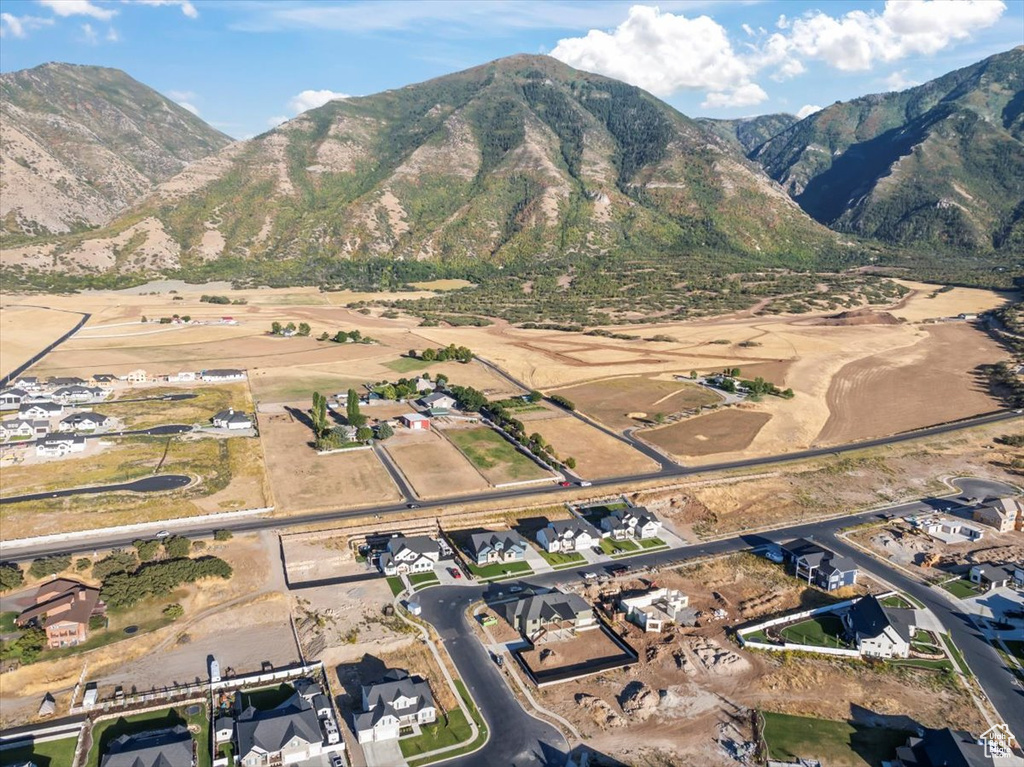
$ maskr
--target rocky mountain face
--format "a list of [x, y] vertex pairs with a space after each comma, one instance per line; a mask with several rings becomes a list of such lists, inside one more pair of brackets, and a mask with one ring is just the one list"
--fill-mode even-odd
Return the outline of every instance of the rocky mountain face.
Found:
[[210, 155], [232, 141], [177, 104], [118, 70], [66, 64], [45, 64], [35, 68], [0, 75], [0, 237], [69, 233], [108, 222], [153, 189], [154, 185], [181, 172], [190, 163]]
[[427, 82], [366, 97], [332, 101], [251, 140], [234, 143], [165, 182], [127, 214], [101, 230], [9, 254], [25, 266], [80, 270], [168, 268], [244, 260], [274, 263], [379, 257], [464, 263], [509, 264], [566, 255], [642, 252], [683, 259], [693, 252], [727, 253], [755, 259], [802, 259], [835, 236], [808, 216], [734, 144], [632, 85], [575, 70], [546, 56], [515, 56]]
[[902, 92], [873, 95], [834, 104], [789, 127], [754, 149], [751, 155], [815, 219], [836, 229], [907, 247], [978, 252], [1024, 252], [1024, 47], [1019, 47]]
[[709, 128], [726, 141], [733, 143], [745, 154], [749, 154], [773, 137], [800, 121], [796, 116], [786, 113], [776, 113], [752, 117], [728, 120], [722, 119], [701, 118], [696, 121]]

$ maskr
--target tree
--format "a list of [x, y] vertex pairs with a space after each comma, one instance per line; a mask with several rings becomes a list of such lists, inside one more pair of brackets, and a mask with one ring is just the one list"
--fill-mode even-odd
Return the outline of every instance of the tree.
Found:
[[666, 415], [662, 412], [657, 412], [653, 417], [654, 422], [659, 425], [664, 423], [666, 419]]
[[447, 375], [441, 373], [436, 376], [435, 382], [439, 388], [443, 388], [447, 386], [449, 379]]
[[383, 441], [388, 439], [394, 436], [394, 430], [388, 422], [383, 422], [377, 428], [377, 438]]
[[138, 560], [135, 553], [129, 550], [118, 550], [113, 551], [106, 557], [96, 562], [93, 566], [92, 571], [93, 577], [102, 580], [115, 573], [124, 573], [134, 571], [138, 565]]
[[373, 431], [369, 427], [364, 426], [357, 428], [356, 437], [357, 441], [365, 443], [370, 441], [373, 437]]
[[182, 321], [187, 323], [191, 322], [191, 316], [189, 315], [185, 315], [181, 317]]
[[81, 557], [75, 561], [75, 568], [77, 572], [82, 572], [88, 569], [92, 565], [91, 560], [85, 557]]
[[311, 328], [309, 324], [305, 322], [300, 322], [298, 328], [298, 334], [301, 336], [309, 336], [311, 332]]
[[328, 341], [330, 338], [329, 334], [325, 331], [321, 333], [322, 334], [318, 337], [318, 341]]
[[528, 393], [527, 398], [529, 402], [535, 404], [539, 402], [544, 398], [541, 392], [534, 390]]
[[173, 603], [165, 607], [163, 611], [164, 616], [165, 616], [172, 620], [176, 620], [180, 618], [184, 615], [184, 609], [179, 603]]
[[160, 548], [160, 541], [155, 540], [137, 540], [132, 543], [135, 547], [140, 561], [145, 562], [152, 561], [156, 556]]
[[577, 464], [574, 457], [567, 457], [564, 462], [567, 468], [571, 470], [575, 469]]
[[141, 318], [141, 322], [144, 323], [148, 323], [148, 319], [144, 314]]
[[738, 377], [741, 373], [741, 369], [737, 367], [730, 369], [729, 374], [733, 377]]
[[698, 374], [696, 370], [691, 370], [690, 373], [690, 377], [692, 380], [696, 380], [698, 378]]
[[24, 575], [20, 567], [13, 563], [4, 563], [0, 565], [0, 591], [7, 591], [21, 586], [24, 582]]
[[223, 542], [233, 539], [233, 533], [229, 530], [222, 529], [214, 531], [214, 540]]
[[792, 399], [795, 395], [795, 394], [792, 388], [787, 388], [779, 395], [786, 399]]
[[315, 438], [319, 439], [327, 431], [327, 417], [326, 398], [320, 392], [314, 392], [312, 398], [311, 419], [313, 427]]
[[291, 322], [288, 322], [284, 329], [285, 331], [294, 333], [296, 331], [296, 327], [295, 323], [290, 321]]
[[271, 323], [271, 330], [272, 334], [276, 335], [280, 335], [283, 329], [281, 324], [278, 320]]
[[416, 359], [418, 356], [418, 352], [414, 349], [410, 349], [407, 354], [407, 357], [412, 359]]
[[43, 578], [47, 576], [60, 573], [68, 569], [71, 565], [71, 557], [67, 555], [50, 555], [50, 556], [38, 558], [33, 561], [29, 569], [29, 574], [34, 578]]
[[358, 395], [355, 389], [350, 388], [347, 393], [346, 416], [347, 422], [351, 425], [356, 425], [360, 417], [359, 402]]
[[188, 538], [179, 536], [173, 536], [168, 538], [164, 539], [164, 547], [168, 556], [173, 559], [177, 559], [186, 557], [191, 553], [192, 543]]
[[437, 357], [436, 351], [431, 348], [427, 348], [422, 352], [421, 358], [423, 361], [430, 362], [434, 361]]

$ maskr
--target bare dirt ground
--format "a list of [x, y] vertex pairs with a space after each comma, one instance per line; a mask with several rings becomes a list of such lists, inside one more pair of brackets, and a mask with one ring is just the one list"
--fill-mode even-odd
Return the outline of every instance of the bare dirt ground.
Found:
[[621, 430], [642, 424], [645, 418], [659, 412], [667, 414], [721, 401], [719, 397], [699, 387], [669, 379], [657, 379], [647, 376], [621, 378], [611, 378], [559, 389], [553, 391], [573, 402], [579, 410], [613, 429]]
[[[260, 418], [261, 438], [267, 452], [266, 461], [277, 509], [282, 512], [334, 508], [344, 505], [373, 505], [401, 499], [398, 489], [372, 450], [349, 451], [320, 456], [311, 448], [312, 433], [310, 427], [288, 412], [263, 414]], [[306, 403], [295, 403], [295, 409], [306, 408]]]
[[576, 471], [583, 477], [592, 478], [609, 477], [658, 469], [655, 463], [629, 446], [571, 416], [531, 421], [528, 430], [540, 433], [555, 449], [561, 458], [574, 457], [577, 465]]
[[5, 305], [0, 308], [0, 338], [4, 339], [0, 347], [0, 375], [4, 375], [12, 371], [46, 346], [71, 329], [80, 319], [79, 315], [67, 312], [13, 305], [5, 301]]
[[946, 543], [936, 539], [902, 521], [895, 521], [882, 528], [873, 528], [855, 531], [850, 537], [876, 551], [881, 557], [916, 571], [926, 580], [937, 580], [966, 572], [970, 565], [991, 562], [1015, 562], [1024, 557], [1024, 533], [1013, 531], [998, 533], [994, 529], [980, 523], [969, 522], [984, 531], [984, 538], [974, 542]]
[[643, 431], [639, 436], [674, 455], [685, 458], [744, 450], [750, 445], [762, 428], [772, 417], [769, 413], [743, 409], [733, 408], [687, 419], [665, 427]]
[[435, 498], [463, 494], [486, 489], [490, 486], [486, 480], [455, 446], [441, 436], [430, 431], [419, 433], [402, 430], [384, 444], [387, 451], [412, 486], [418, 496], [425, 498]]

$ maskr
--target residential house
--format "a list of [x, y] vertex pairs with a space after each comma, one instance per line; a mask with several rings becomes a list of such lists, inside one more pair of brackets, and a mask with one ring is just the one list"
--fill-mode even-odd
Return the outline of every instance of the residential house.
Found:
[[215, 414], [212, 419], [213, 427], [232, 430], [249, 429], [253, 427], [253, 421], [249, 415], [236, 411], [232, 407]]
[[782, 552], [787, 561], [793, 566], [796, 577], [801, 578], [826, 591], [831, 591], [847, 586], [855, 584], [858, 574], [858, 566], [851, 560], [805, 539], [798, 539], [782, 545]]
[[145, 383], [148, 379], [147, 372], [143, 369], [138, 369], [128, 373], [122, 377], [126, 382], [134, 384], [139, 383]]
[[100, 767], [194, 767], [196, 763], [196, 744], [186, 726], [178, 725], [170, 728], [146, 731], [130, 735], [122, 735], [112, 741], [107, 750], [100, 760]]
[[381, 553], [378, 562], [379, 568], [385, 575], [389, 576], [431, 571], [440, 559], [440, 547], [436, 541], [426, 536], [415, 536], [411, 537], [397, 536], [389, 540], [385, 551]]
[[319, 722], [311, 703], [298, 695], [293, 696], [272, 710], [259, 710], [249, 705], [237, 717], [236, 728], [239, 762], [243, 767], [262, 767], [266, 765], [278, 765], [304, 761], [318, 756], [323, 753], [324, 741]]
[[117, 378], [114, 374], [108, 373], [97, 373], [91, 375], [90, 382], [94, 385], [98, 385], [102, 384], [109, 385], [115, 382]]
[[529, 544], [524, 538], [517, 533], [510, 531], [505, 532], [490, 532], [471, 534], [467, 546], [467, 552], [478, 566], [484, 566], [497, 563], [507, 563], [525, 560], [525, 553]]
[[47, 401], [22, 404], [19, 408], [19, 418], [28, 419], [38, 419], [49, 418], [61, 415], [64, 411], [64, 405], [60, 403]]
[[362, 712], [354, 714], [354, 726], [359, 744], [397, 739], [403, 726], [417, 726], [434, 722], [437, 717], [437, 710], [428, 682], [417, 676], [410, 676], [405, 670], [396, 669], [386, 672], [382, 680], [374, 684], [362, 686]]
[[76, 384], [59, 388], [54, 391], [51, 396], [55, 401], [67, 405], [82, 404], [104, 399], [109, 391], [98, 387], [90, 387]]
[[73, 377], [52, 377], [48, 379], [47, 384], [52, 387], [84, 386], [86, 382], [83, 378]]
[[233, 369], [212, 369], [210, 370], [204, 370], [200, 372], [201, 379], [206, 382], [216, 382], [227, 381], [244, 380], [246, 376], [245, 370]]
[[412, 430], [429, 430], [430, 426], [430, 418], [418, 413], [411, 413], [409, 414], [404, 414], [399, 417], [400, 422], [406, 427]]
[[47, 646], [53, 648], [76, 645], [87, 640], [90, 617], [105, 614], [105, 605], [99, 600], [99, 590], [74, 580], [61, 578], [53, 580], [39, 587], [35, 596], [35, 604], [19, 614], [15, 622], [20, 626], [37, 625], [44, 629], [47, 639]]
[[916, 613], [912, 609], [884, 607], [873, 595], [868, 595], [856, 601], [842, 618], [847, 634], [863, 657], [906, 658], [909, 654], [911, 640], [916, 629], [914, 622]]
[[[359, 396], [359, 403], [361, 407], [374, 406], [384, 404], [387, 402], [381, 395], [376, 392], [370, 391]], [[346, 395], [336, 395], [339, 403], [339, 406], [346, 401]]]
[[12, 408], [20, 406], [22, 402], [29, 394], [26, 390], [19, 388], [8, 388], [0, 392], [0, 408]]
[[168, 382], [194, 382], [197, 377], [196, 371], [178, 371], [180, 372], [168, 376]]
[[661, 522], [654, 514], [643, 507], [628, 507], [623, 509], [617, 509], [601, 519], [601, 528], [609, 533], [614, 540], [623, 540], [629, 538], [641, 540], [653, 538], [657, 536], [661, 529]]
[[646, 632], [658, 633], [666, 624], [675, 623], [677, 619], [688, 606], [688, 596], [675, 589], [657, 588], [635, 596], [620, 598], [620, 605], [628, 620], [632, 621]]
[[59, 432], [66, 432], [83, 431], [90, 432], [100, 429], [108, 428], [113, 424], [113, 420], [109, 417], [99, 413], [93, 412], [82, 412], [72, 414], [62, 419], [59, 423], [57, 428]]
[[[0, 422], [0, 438], [7, 439], [30, 439], [37, 436], [45, 436], [49, 430], [49, 422], [17, 419]], [[37, 433], [37, 425], [41, 428], [42, 434]]]
[[982, 563], [972, 566], [969, 572], [969, 581], [982, 586], [987, 590], [1004, 587], [1014, 581], [1016, 567], [1010, 564]]
[[577, 594], [556, 591], [548, 593], [527, 597], [506, 605], [506, 620], [524, 636], [534, 642], [547, 632], [562, 631], [577, 632], [600, 628], [590, 604]]
[[955, 731], [948, 727], [941, 729], [925, 729], [922, 734], [909, 737], [905, 745], [897, 748], [892, 767], [994, 767], [995, 762], [979, 739], [964, 731]]
[[40, 380], [35, 376], [20, 376], [12, 382], [15, 387], [31, 391], [38, 390], [41, 386]]
[[915, 516], [905, 519], [910, 525], [947, 544], [980, 540], [984, 537], [984, 532], [980, 527], [969, 525], [963, 520], [956, 518], [945, 517], [935, 514]]
[[594, 546], [601, 536], [597, 529], [588, 523], [578, 519], [553, 521], [536, 533], [536, 539], [543, 549], [549, 553], [562, 552], [569, 553], [579, 551]]
[[994, 528], [1001, 533], [1022, 529], [1024, 525], [1024, 506], [1018, 498], [1006, 497], [1002, 498], [987, 498], [974, 508], [972, 518], [976, 521]]
[[45, 438], [40, 442], [36, 444], [36, 455], [42, 457], [61, 457], [73, 453], [83, 452], [86, 447], [86, 441], [85, 437], [80, 435], [70, 436], [53, 436]]
[[455, 408], [456, 400], [449, 395], [442, 392], [435, 392], [424, 397], [419, 400], [420, 405], [426, 408], [433, 414], [439, 414], [443, 415]]
[[424, 377], [420, 377], [415, 380], [414, 384], [416, 391], [421, 393], [428, 392], [433, 392], [435, 389], [435, 383], [428, 378]]
[[1024, 587], [1024, 563], [1014, 565], [1014, 584], [1019, 587]]

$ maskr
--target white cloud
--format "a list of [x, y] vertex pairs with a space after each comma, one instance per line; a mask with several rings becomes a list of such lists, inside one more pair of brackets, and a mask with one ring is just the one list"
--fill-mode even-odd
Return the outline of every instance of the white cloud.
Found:
[[[681, 90], [705, 90], [717, 92], [716, 99], [724, 92], [737, 92], [749, 85], [753, 70], [746, 61], [734, 51], [724, 28], [706, 15], [693, 18], [662, 12], [656, 7], [636, 5], [629, 9], [628, 17], [611, 33], [592, 28], [585, 37], [561, 39], [552, 52], [552, 56], [574, 67], [620, 79], [645, 89], [658, 96], [666, 96]], [[753, 92], [747, 87], [748, 99]]]
[[80, 15], [88, 16], [100, 20], [109, 20], [118, 14], [118, 10], [100, 7], [87, 0], [37, 0], [41, 5], [50, 9], [58, 16], [65, 17]]
[[96, 45], [98, 42], [98, 34], [90, 23], [86, 23], [81, 26], [85, 42], [92, 45]]
[[803, 106], [797, 111], [796, 116], [801, 120], [823, 109], [823, 107], [818, 105], [808, 104]]
[[267, 119], [267, 125], [272, 128], [276, 127], [288, 121], [289, 117], [282, 115], [276, 115], [278, 116], [273, 116]]
[[18, 17], [8, 13], [4, 12], [0, 14], [0, 38], [9, 35], [16, 38], [26, 38], [29, 31], [53, 24], [53, 20], [45, 18], [30, 16], [24, 16]]
[[914, 55], [933, 55], [954, 42], [970, 38], [973, 32], [990, 26], [997, 22], [1007, 8], [1001, 0], [959, 0], [955, 2], [936, 0], [887, 0], [882, 12], [855, 10], [837, 18], [817, 10], [797, 19], [780, 18], [777, 25], [786, 32], [772, 35], [765, 47], [777, 64], [784, 65], [792, 57], [819, 59], [842, 71], [864, 71], [881, 62], [892, 62]]
[[763, 102], [768, 99], [767, 93], [758, 85], [754, 83], [748, 83], [729, 91], [708, 93], [705, 101], [701, 104], [702, 108], [742, 107], [755, 105]]
[[[188, 0], [130, 0], [139, 5], [151, 6], [155, 7], [162, 6], [178, 6], [186, 17], [193, 19], [198, 18], [199, 14], [193, 3]], [[123, 2], [128, 0], [122, 0]]]
[[920, 82], [909, 77], [907, 70], [903, 69], [892, 73], [882, 80], [889, 91], [901, 91], [920, 84]]
[[348, 94], [340, 93], [325, 89], [323, 90], [305, 90], [298, 94], [289, 101], [289, 107], [297, 114], [323, 105], [332, 100], [349, 98]]
[[106, 35], [105, 39], [109, 42], [120, 42], [120, 35], [114, 27], [110, 27]]
[[183, 108], [195, 115], [198, 116], [200, 115], [199, 109], [190, 103], [183, 101], [179, 101], [178, 104]]

